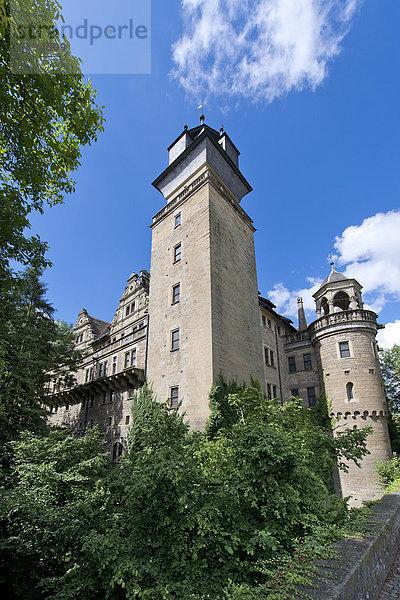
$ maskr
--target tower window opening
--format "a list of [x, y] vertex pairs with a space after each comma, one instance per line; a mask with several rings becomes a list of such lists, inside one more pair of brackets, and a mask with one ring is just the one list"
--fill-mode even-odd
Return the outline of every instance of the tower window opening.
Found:
[[325, 315], [329, 314], [329, 304], [327, 299], [325, 298], [323, 298], [321, 302], [321, 310], [322, 308], [323, 315]]
[[171, 351], [178, 350], [179, 350], [180, 334], [179, 329], [177, 329], [171, 332]]
[[346, 390], [348, 402], [349, 401], [354, 399], [353, 387], [354, 387], [352, 382], [348, 382], [346, 385]]
[[350, 353], [349, 342], [347, 341], [343, 342], [339, 342], [339, 347], [341, 359], [342, 358], [350, 357]]
[[340, 310], [348, 310], [350, 305], [350, 300], [349, 296], [346, 292], [340, 291], [334, 297], [334, 307], [339, 309]]
[[179, 387], [177, 386], [170, 388], [170, 407], [173, 408], [177, 408], [179, 403]]
[[177, 262], [181, 260], [182, 249], [181, 244], [178, 244], [178, 245], [174, 247], [174, 262]]

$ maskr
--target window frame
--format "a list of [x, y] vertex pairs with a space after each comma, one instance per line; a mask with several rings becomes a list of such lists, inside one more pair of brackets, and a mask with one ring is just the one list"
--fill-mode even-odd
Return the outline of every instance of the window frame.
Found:
[[[312, 359], [311, 353], [307, 353], [303, 354], [303, 366], [305, 371], [311, 371], [313, 370]], [[307, 356], [307, 360], [306, 358]]]
[[[180, 302], [180, 281], [172, 286], [172, 298], [171, 303], [172, 305], [176, 304]], [[176, 293], [175, 295], [176, 290], [178, 290], [177, 299], [176, 298]]]
[[292, 356], [288, 357], [288, 369], [289, 373], [293, 373], [297, 372], [296, 357], [297, 356]]
[[[347, 341], [338, 342], [339, 353], [340, 359], [352, 357], [351, 356], [351, 354], [350, 343], [347, 339]], [[346, 344], [347, 348], [343, 348]]]
[[[182, 258], [182, 244], [181, 242], [177, 244], [176, 244], [173, 249], [173, 262], [174, 264], [180, 262]], [[178, 250], [179, 248], [179, 252]]]
[[[180, 350], [180, 328], [176, 328], [176, 329], [171, 330], [171, 352]], [[174, 335], [177, 334], [177, 337]]]
[[180, 226], [181, 226], [182, 222], [182, 214], [180, 210], [179, 212], [174, 215], [174, 229], [175, 229]]
[[[169, 396], [170, 404], [170, 408], [177, 408], [179, 404], [179, 386], [171, 386], [170, 389], [170, 398]], [[173, 395], [176, 389], [176, 396], [175, 394]]]
[[[307, 394], [308, 406], [311, 407], [316, 406], [316, 395], [315, 386], [309, 386], [311, 387], [307, 387]], [[311, 389], [313, 393], [311, 395], [310, 393]], [[312, 404], [311, 402], [312, 400]]]

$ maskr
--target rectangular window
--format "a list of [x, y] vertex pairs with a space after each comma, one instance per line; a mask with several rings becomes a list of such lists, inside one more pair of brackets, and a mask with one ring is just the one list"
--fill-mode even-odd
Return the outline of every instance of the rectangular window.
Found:
[[180, 333], [179, 329], [177, 329], [171, 332], [171, 349], [172, 351], [177, 350], [179, 350], [180, 334]]
[[267, 395], [270, 400], [272, 397], [271, 383], [270, 385], [268, 382], [267, 387]]
[[132, 314], [135, 310], [135, 303], [134, 301], [131, 305], [131, 312]]
[[175, 224], [175, 228], [179, 226], [180, 224], [181, 226], [181, 215], [180, 211], [177, 215], [176, 213], [174, 220]]
[[126, 308], [126, 316], [128, 316], [130, 312], [130, 306], [129, 304]]
[[339, 344], [340, 354], [341, 358], [350, 357], [350, 353], [349, 342], [345, 341], [347, 342], [340, 342]]
[[102, 377], [103, 375], [103, 363], [100, 363], [99, 366], [99, 377]]
[[177, 262], [181, 260], [181, 244], [178, 244], [174, 249], [174, 262]]
[[266, 318], [263, 314], [262, 316], [262, 325], [265, 326], [266, 326]]
[[273, 388], [273, 397], [276, 398], [277, 398], [277, 386], [274, 385]]
[[274, 353], [271, 349], [270, 352], [270, 364], [273, 368], [275, 366], [274, 357]]
[[115, 374], [117, 370], [117, 356], [115, 356], [113, 357], [113, 361], [112, 370], [113, 374]]
[[264, 354], [265, 364], [268, 365], [269, 365], [269, 351], [265, 346], [264, 349]]
[[126, 425], [129, 425], [130, 423], [130, 415], [126, 415], [125, 422]]
[[294, 356], [292, 357], [288, 357], [288, 364], [289, 372], [296, 372], [296, 360]]
[[299, 389], [297, 388], [293, 388], [295, 389], [291, 389], [291, 396], [294, 397], [299, 397]]
[[129, 366], [130, 358], [130, 354], [131, 353], [127, 352], [125, 354], [125, 359], [124, 364], [125, 368], [128, 368]]
[[114, 391], [110, 391], [109, 400], [109, 401], [111, 404], [114, 400]]
[[172, 287], [172, 304], [174, 304], [180, 302], [180, 284], [177, 284]]
[[90, 372], [89, 377], [91, 381], [93, 378], [93, 367], [91, 367], [90, 370]]
[[112, 424], [112, 417], [109, 417], [108, 420], [108, 426], [111, 426]]
[[107, 392], [104, 392], [103, 395], [103, 403], [104, 405], [107, 401]]
[[133, 349], [131, 352], [131, 366], [134, 367], [136, 366], [136, 357], [137, 353], [136, 349]]
[[278, 325], [277, 324], [276, 329], [279, 336], [281, 332], [280, 330], [280, 326]]
[[89, 369], [86, 369], [85, 382], [88, 382], [89, 378]]
[[307, 394], [309, 407], [315, 406], [316, 404], [316, 398], [315, 389], [314, 387], [310, 387], [308, 388], [307, 389]]
[[175, 408], [178, 406], [179, 402], [179, 388], [177, 385], [176, 387], [172, 387], [170, 390], [170, 404], [171, 408]]
[[272, 329], [271, 328], [271, 320], [269, 319], [267, 319], [268, 328]]
[[304, 370], [312, 370], [312, 365], [311, 354], [304, 354], [303, 356]]
[[107, 362], [104, 362], [104, 369], [103, 367], [104, 376], [107, 376], [107, 372], [108, 364]]

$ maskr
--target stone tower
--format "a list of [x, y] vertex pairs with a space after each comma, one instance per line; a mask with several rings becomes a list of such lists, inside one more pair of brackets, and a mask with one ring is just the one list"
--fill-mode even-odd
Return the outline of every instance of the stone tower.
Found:
[[348, 473], [340, 472], [340, 486], [344, 497], [353, 495], [352, 504], [357, 505], [364, 501], [380, 497], [378, 480], [374, 463], [374, 459], [387, 460], [392, 456], [387, 426], [387, 406], [380, 371], [376, 340], [378, 326], [376, 313], [363, 308], [361, 291], [362, 287], [355, 279], [350, 279], [334, 270], [333, 265], [331, 272], [320, 288], [314, 295], [318, 319], [310, 325], [310, 336], [316, 352], [322, 385], [332, 406], [332, 413], [338, 420], [334, 433], [356, 426], [360, 428], [370, 425], [373, 429], [373, 434], [369, 436], [367, 444], [371, 454], [362, 459], [361, 470], [351, 462]]
[[239, 152], [222, 128], [219, 133], [205, 124], [202, 116], [200, 126], [189, 130], [187, 126], [169, 148], [169, 165], [152, 184], [165, 196], [166, 204], [153, 218], [152, 230], [151, 273], [149, 307], [150, 321], [149, 326], [147, 379], [151, 384], [158, 400], [170, 400], [172, 407], [181, 401], [193, 428], [202, 428], [209, 413], [208, 392], [220, 372], [226, 379], [235, 378], [240, 382], [248, 381], [251, 375], [260, 381], [264, 379], [257, 280], [254, 247], [254, 229], [252, 221], [240, 205], [241, 199], [253, 189], [239, 170]]

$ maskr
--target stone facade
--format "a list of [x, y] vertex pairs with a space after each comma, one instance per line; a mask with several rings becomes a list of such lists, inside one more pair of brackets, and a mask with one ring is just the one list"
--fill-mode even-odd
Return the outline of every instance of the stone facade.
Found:
[[312, 407], [324, 391], [332, 404], [332, 413], [337, 419], [336, 433], [344, 428], [371, 424], [374, 432], [369, 441], [370, 455], [363, 460], [361, 469], [351, 467], [348, 475], [341, 477], [340, 485], [344, 495], [353, 494], [356, 503], [378, 495], [373, 460], [390, 458], [390, 445], [387, 430], [387, 411], [380, 373], [375, 339], [378, 326], [375, 314], [363, 309], [360, 284], [333, 270], [315, 295], [317, 320], [307, 326], [301, 299], [298, 300], [299, 324], [296, 329], [291, 320], [276, 312], [273, 304], [258, 293], [253, 222], [240, 205], [243, 196], [252, 190], [239, 169], [239, 151], [224, 131], [217, 132], [202, 123], [200, 127], [184, 131], [169, 148], [169, 165], [153, 184], [164, 196], [166, 204], [152, 219], [151, 281], [146, 270], [130, 276], [113, 321], [108, 323], [93, 318], [83, 308], [75, 325], [78, 347], [86, 352], [77, 375], [77, 384], [70, 390], [51, 389], [50, 417], [51, 423], [67, 425], [78, 433], [97, 423], [115, 459], [123, 451], [131, 419], [130, 398], [145, 380], [151, 382], [157, 401], [168, 401], [173, 407], [180, 403], [194, 429], [202, 429], [209, 414], [208, 393], [217, 376], [249, 382], [251, 377], [260, 381], [269, 397], [278, 397], [283, 403], [293, 396], [302, 397], [304, 405]]

